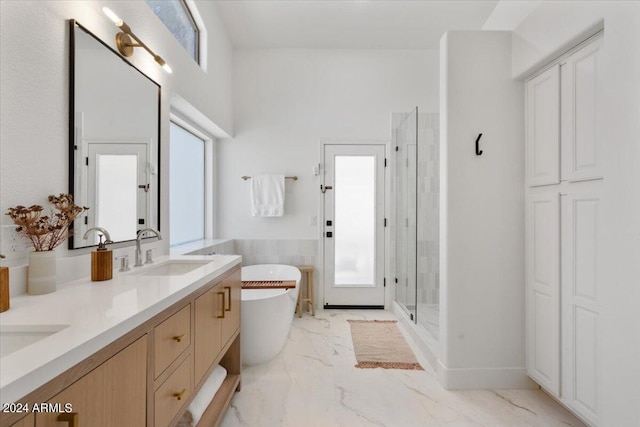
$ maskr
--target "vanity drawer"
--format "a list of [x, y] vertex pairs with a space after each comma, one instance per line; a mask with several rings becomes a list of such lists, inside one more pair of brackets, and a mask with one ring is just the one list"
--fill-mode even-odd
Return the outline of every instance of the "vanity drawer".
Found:
[[191, 356], [185, 358], [178, 368], [172, 374], [156, 391], [154, 395], [154, 426], [168, 426], [171, 422], [190, 395], [192, 390], [191, 381]]
[[154, 356], [155, 360], [154, 367], [154, 377], [157, 378], [190, 344], [191, 318], [191, 305], [189, 304], [181, 310], [164, 321], [154, 329]]

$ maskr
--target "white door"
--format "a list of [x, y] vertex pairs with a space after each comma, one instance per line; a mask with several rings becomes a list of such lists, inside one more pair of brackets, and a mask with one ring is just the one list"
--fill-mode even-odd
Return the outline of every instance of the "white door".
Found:
[[573, 192], [561, 197], [561, 264], [562, 284], [561, 288], [562, 358], [562, 398], [568, 402], [570, 406], [594, 425], [598, 425], [599, 408], [598, 397], [600, 371], [598, 333], [600, 322], [600, 311], [599, 296], [601, 292], [598, 272], [599, 240], [601, 225], [601, 210], [600, 181], [594, 181], [585, 186], [578, 192]]
[[560, 313], [559, 274], [560, 226], [559, 195], [556, 191], [529, 196], [527, 202], [526, 235], [527, 249], [526, 253], [527, 311], [527, 374], [556, 397], [560, 397]]
[[[89, 227], [103, 227], [110, 232], [112, 240], [117, 241], [132, 240], [136, 238], [138, 230], [148, 227], [147, 220], [149, 216], [149, 182], [150, 175], [147, 165], [149, 144], [130, 142], [88, 142], [87, 169], [88, 187], [93, 189], [88, 196], [88, 202], [90, 209], [87, 215]], [[90, 241], [89, 245], [98, 243]]]
[[357, 307], [384, 308], [384, 177], [385, 145], [324, 145], [325, 176], [324, 181], [324, 222], [323, 226], [324, 254], [324, 308], [341, 307]]
[[527, 168], [527, 181], [529, 186], [535, 186], [555, 184], [559, 184], [560, 130], [560, 118], [559, 114], [560, 106], [559, 65], [555, 65], [526, 83], [526, 118]]

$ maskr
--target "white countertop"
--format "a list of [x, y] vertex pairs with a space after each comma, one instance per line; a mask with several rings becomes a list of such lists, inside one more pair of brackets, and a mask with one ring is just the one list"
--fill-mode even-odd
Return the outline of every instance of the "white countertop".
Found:
[[[158, 257], [154, 264], [137, 268], [131, 267], [130, 271], [122, 273], [115, 271], [112, 280], [92, 283], [88, 277], [58, 286], [57, 292], [36, 296], [23, 295], [10, 299], [11, 308], [0, 315], [0, 327], [5, 328], [15, 325], [70, 325], [58, 332], [5, 356], [0, 359], [0, 403], [14, 402], [46, 383], [188, 295], [241, 262], [241, 257], [236, 255], [215, 255], [211, 256], [170, 256]], [[185, 274], [170, 276], [147, 276], [139, 274], [168, 260], [211, 261]]]

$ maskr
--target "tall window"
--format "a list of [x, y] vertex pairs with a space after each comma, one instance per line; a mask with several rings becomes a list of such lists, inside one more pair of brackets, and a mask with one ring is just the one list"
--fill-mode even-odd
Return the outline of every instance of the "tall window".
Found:
[[205, 155], [205, 141], [171, 121], [170, 131], [170, 245], [173, 246], [206, 238], [205, 237], [205, 190], [206, 186], [205, 179], [206, 160]]
[[193, 15], [184, 0], [146, 0], [146, 2], [179, 42], [194, 59], [199, 64], [199, 30], [194, 20]]

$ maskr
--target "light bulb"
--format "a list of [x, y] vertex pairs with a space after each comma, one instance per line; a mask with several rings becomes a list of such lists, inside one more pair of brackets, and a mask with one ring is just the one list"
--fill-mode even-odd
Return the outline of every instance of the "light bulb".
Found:
[[110, 18], [114, 23], [116, 26], [121, 27], [123, 24], [123, 20], [116, 15], [112, 10], [107, 7], [103, 7], [102, 9], [106, 16]]

